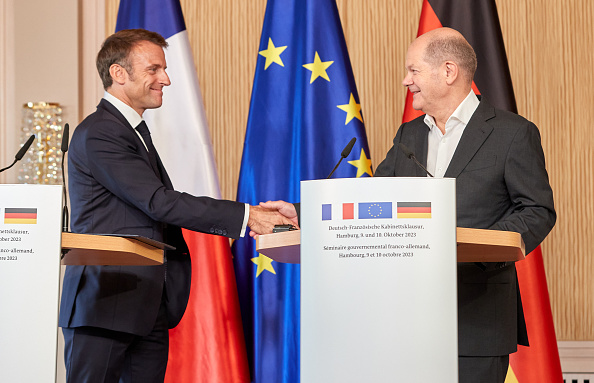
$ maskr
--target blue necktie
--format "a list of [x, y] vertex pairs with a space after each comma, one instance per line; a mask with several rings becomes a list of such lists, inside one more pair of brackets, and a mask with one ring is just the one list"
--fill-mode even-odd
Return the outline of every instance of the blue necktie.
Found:
[[[161, 174], [159, 170], [156, 150], [153, 144], [151, 137], [150, 132], [144, 120], [143, 119], [139, 125], [136, 128], [140, 134], [143, 139], [148, 151], [149, 160], [152, 168], [159, 179], [162, 179]], [[167, 262], [166, 251], [164, 255], [163, 263], [165, 267], [165, 276], [164, 278], [166, 282], [167, 268]], [[165, 226], [163, 225], [163, 231]]]
[[157, 153], [152, 141], [151, 137], [150, 132], [144, 120], [136, 127], [136, 128], [140, 134], [143, 139], [146, 146], [148, 150], [148, 154], [150, 163], [156, 175], [161, 179], [161, 175], [159, 170], [157, 158]]

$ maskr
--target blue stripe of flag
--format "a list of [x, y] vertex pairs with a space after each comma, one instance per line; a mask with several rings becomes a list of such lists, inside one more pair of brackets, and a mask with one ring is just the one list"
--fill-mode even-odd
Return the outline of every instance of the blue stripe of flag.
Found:
[[127, 29], [132, 29], [141, 28], [156, 32], [160, 34], [166, 39], [186, 29], [181, 6], [179, 0], [121, 0], [119, 8], [116, 27], [116, 31]]

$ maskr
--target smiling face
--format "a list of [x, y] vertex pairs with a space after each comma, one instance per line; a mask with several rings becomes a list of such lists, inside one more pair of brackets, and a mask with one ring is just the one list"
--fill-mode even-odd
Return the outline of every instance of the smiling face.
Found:
[[159, 46], [153, 43], [146, 41], [142, 41], [134, 46], [128, 58], [130, 63], [131, 71], [129, 72], [117, 64], [113, 65], [120, 67], [114, 69], [117, 73], [113, 73], [114, 81], [118, 82], [121, 86], [120, 99], [131, 107], [141, 116], [146, 109], [153, 109], [162, 106], [163, 87], [170, 85], [170, 80], [166, 72], [166, 63], [163, 49]]
[[444, 78], [441, 74], [443, 71], [440, 65], [438, 68], [424, 60], [424, 55], [426, 44], [421, 38], [411, 44], [407, 53], [406, 60], [406, 75], [402, 83], [405, 86], [410, 90], [413, 96], [413, 109], [420, 110], [434, 117], [439, 110], [441, 102], [440, 101], [446, 92], [447, 85]]

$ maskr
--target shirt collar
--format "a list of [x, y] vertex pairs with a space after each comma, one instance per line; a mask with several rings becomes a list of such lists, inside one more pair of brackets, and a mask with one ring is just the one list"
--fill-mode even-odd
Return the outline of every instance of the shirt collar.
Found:
[[136, 128], [143, 120], [141, 116], [130, 106], [126, 104], [122, 101], [108, 92], [109, 91], [105, 91], [103, 98], [107, 101], [111, 103], [124, 117], [133, 128]]
[[[478, 107], [480, 102], [478, 98], [471, 89], [466, 98], [459, 105], [448, 119], [446, 126], [450, 125], [448, 124], [452, 119], [456, 119], [464, 124], [464, 126], [468, 124], [472, 116]], [[433, 117], [426, 114], [424, 118], [425, 124], [432, 130], [435, 125], [436, 127], [435, 121]]]

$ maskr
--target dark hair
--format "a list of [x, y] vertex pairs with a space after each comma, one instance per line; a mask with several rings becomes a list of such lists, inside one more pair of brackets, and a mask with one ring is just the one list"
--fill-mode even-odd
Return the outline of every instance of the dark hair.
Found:
[[158, 33], [141, 29], [130, 29], [119, 31], [108, 37], [103, 43], [96, 60], [96, 65], [105, 90], [112, 85], [113, 81], [109, 71], [111, 65], [116, 64], [120, 65], [132, 76], [132, 67], [129, 58], [130, 53], [136, 45], [144, 41], [151, 42], [163, 48], [169, 47], [167, 41]]
[[435, 66], [439, 66], [444, 62], [448, 60], [453, 61], [460, 66], [468, 81], [472, 82], [477, 66], [477, 59], [475, 51], [469, 43], [461, 36], [446, 36], [433, 39], [427, 45], [425, 49], [424, 56], [425, 61]]

